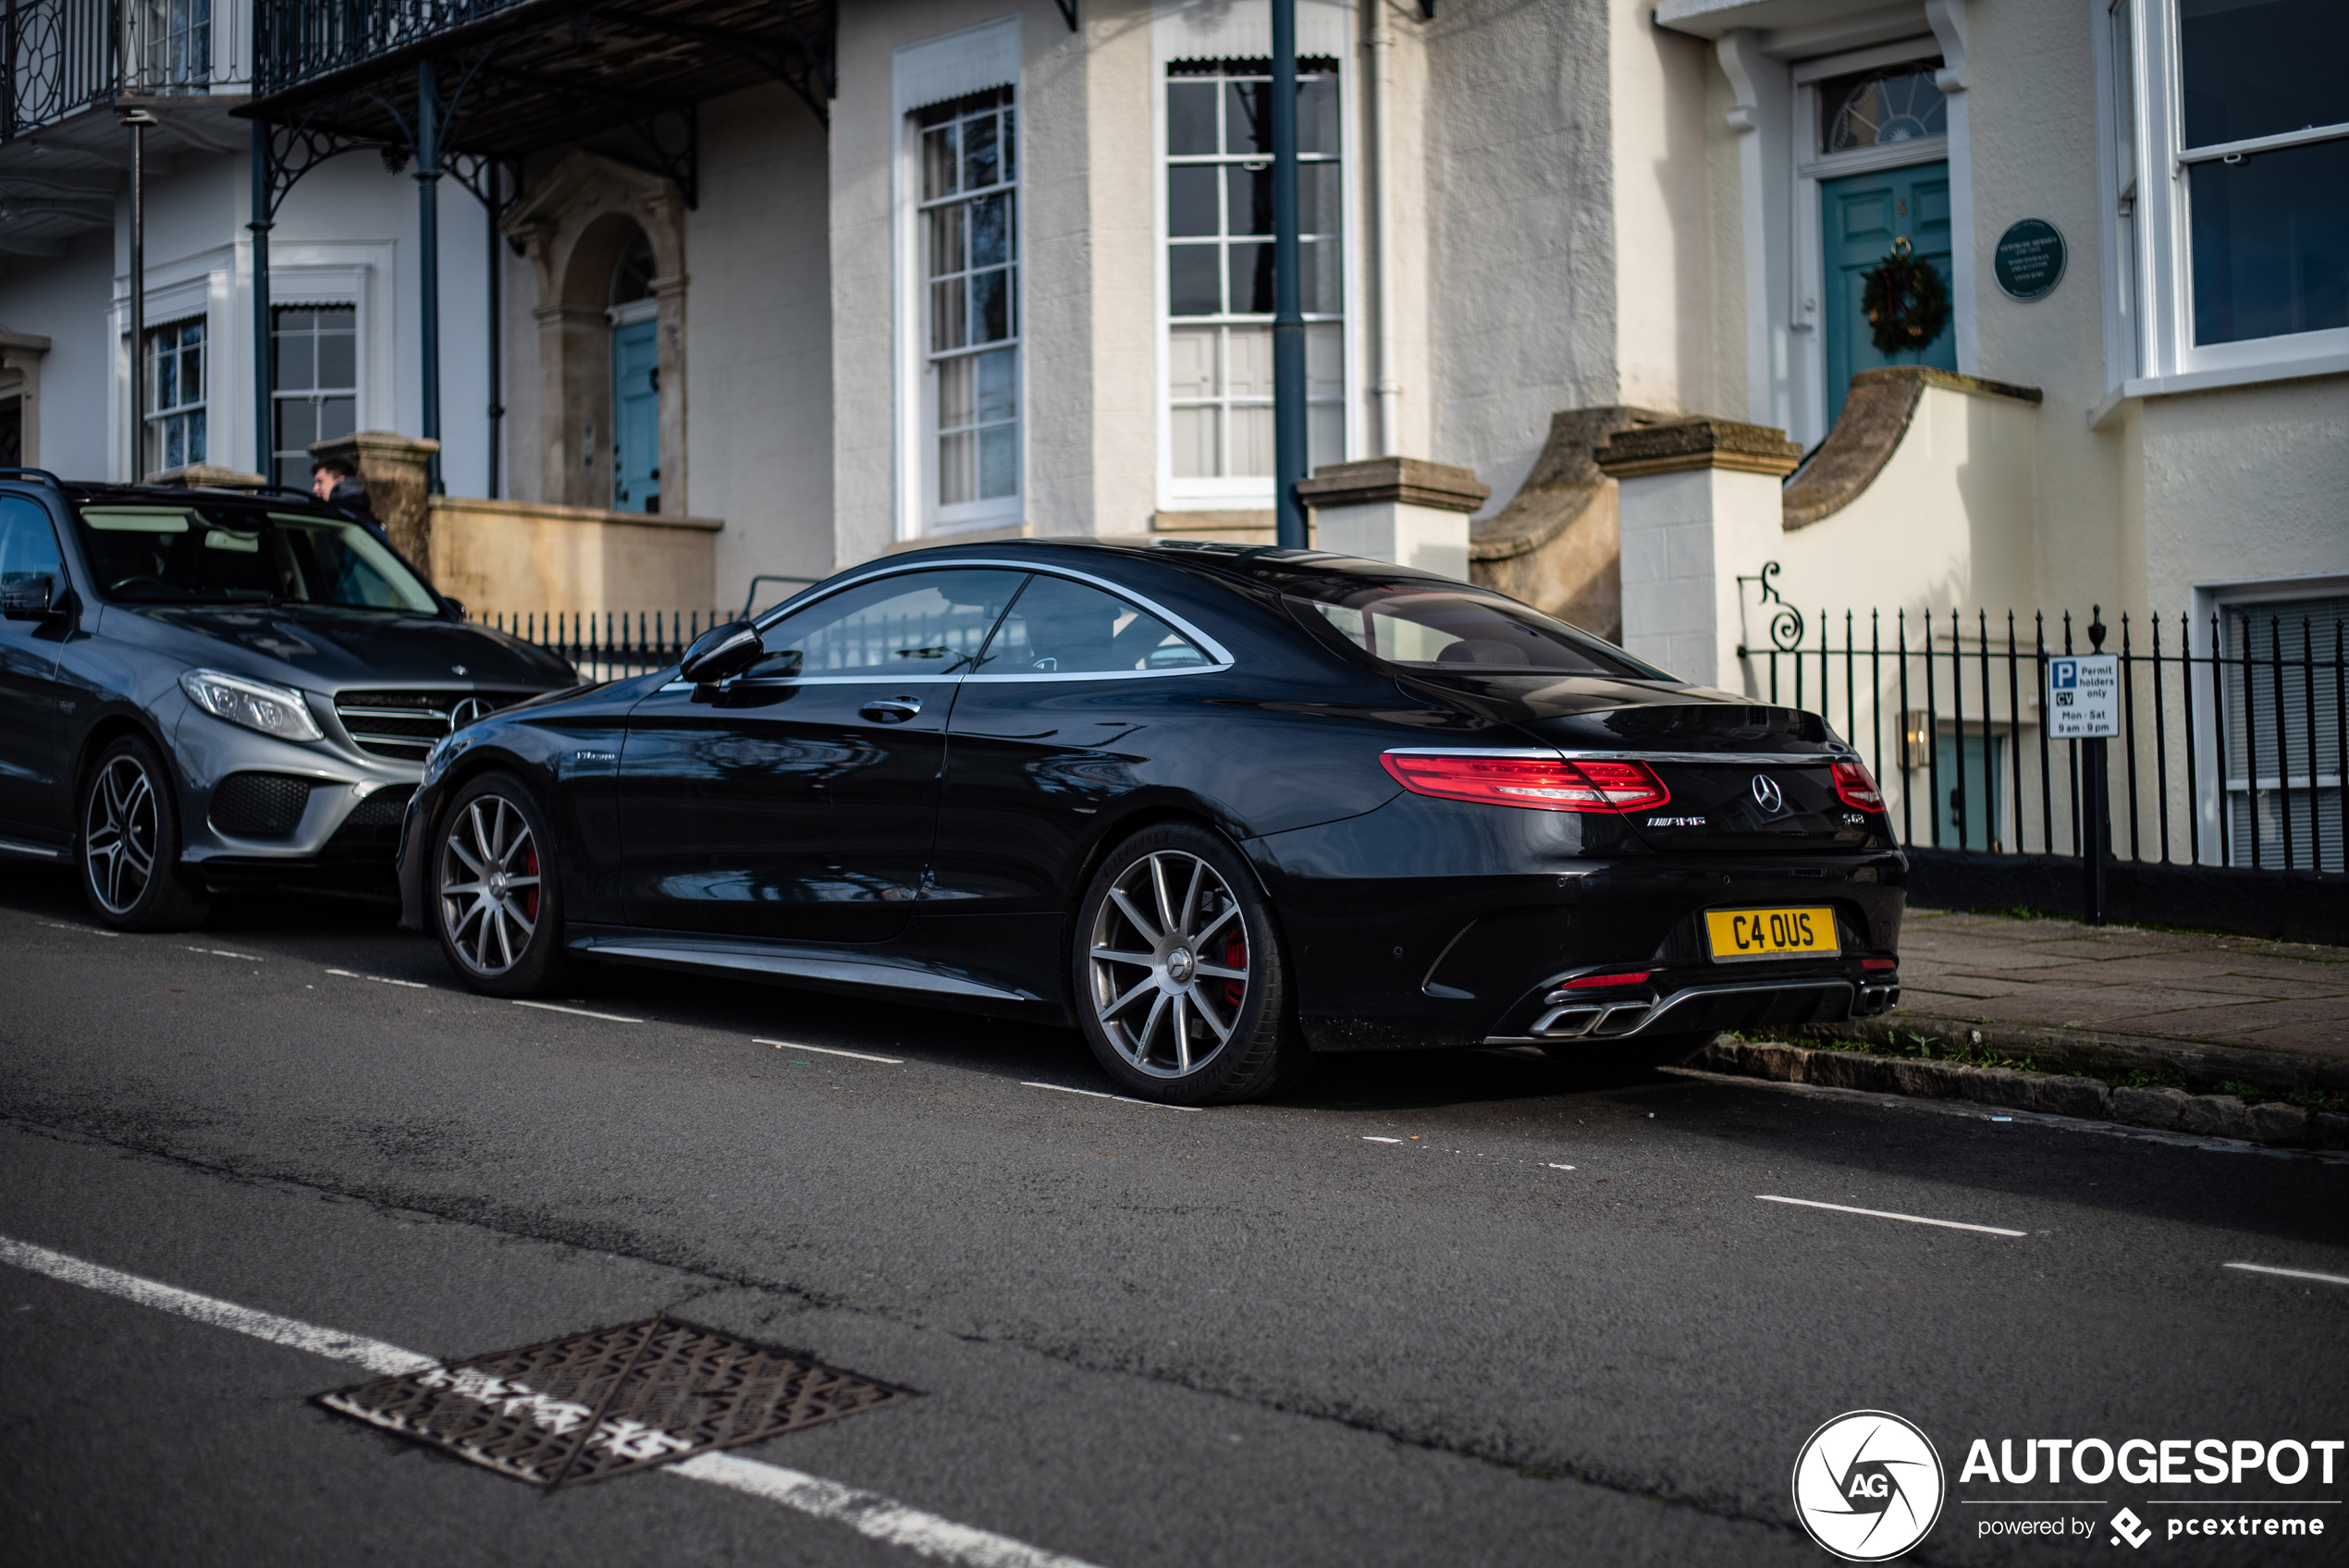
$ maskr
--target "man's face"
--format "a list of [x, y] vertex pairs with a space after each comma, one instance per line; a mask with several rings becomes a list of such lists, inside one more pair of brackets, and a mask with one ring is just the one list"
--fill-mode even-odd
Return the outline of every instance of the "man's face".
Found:
[[336, 475], [324, 468], [314, 471], [312, 489], [314, 496], [324, 500], [329, 496], [336, 482]]

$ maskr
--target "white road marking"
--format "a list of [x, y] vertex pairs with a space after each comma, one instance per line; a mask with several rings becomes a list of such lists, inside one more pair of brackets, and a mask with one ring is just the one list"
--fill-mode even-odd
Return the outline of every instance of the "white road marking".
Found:
[[9, 1238], [0, 1238], [0, 1262], [204, 1323], [330, 1358], [354, 1363], [380, 1375], [394, 1376], [428, 1369], [437, 1364], [431, 1359], [382, 1341], [322, 1328], [193, 1292]]
[[812, 1047], [793, 1042], [787, 1042], [754, 1037], [754, 1043], [767, 1044], [779, 1048], [801, 1050], [892, 1065], [904, 1065], [904, 1059], [894, 1059], [842, 1049]]
[[94, 927], [68, 924], [49, 922], [40, 923], [49, 928], [71, 931], [110, 937], [117, 937], [119, 933]]
[[1550, 1163], [1547, 1168], [1564, 1170], [1572, 1170], [1577, 1168], [1571, 1165]]
[[190, 951], [230, 958], [250, 962], [266, 962], [257, 955], [249, 955], [223, 949], [215, 949], [187, 945], [183, 945]]
[[364, 974], [338, 968], [328, 968], [325, 972], [338, 976], [365, 979], [373, 982], [413, 988], [433, 988], [424, 983], [404, 980], [388, 977]]
[[2231, 1262], [2222, 1266], [2227, 1268], [2281, 1277], [2307, 1280], [2337, 1285], [2349, 1286], [2349, 1277], [2315, 1271], [2294, 1269], [2245, 1262]]
[[707, 1452], [670, 1467], [670, 1473], [743, 1491], [847, 1526], [870, 1538], [910, 1549], [920, 1555], [974, 1568], [1090, 1568], [1079, 1560], [927, 1513], [886, 1497], [788, 1469], [720, 1452]]
[[1364, 1135], [1362, 1141], [1391, 1145], [1399, 1144], [1404, 1141], [1400, 1138]]
[[1823, 1209], [1925, 1225], [2012, 1237], [2023, 1237], [2029, 1233], [2023, 1231], [1961, 1222], [1770, 1194], [1755, 1194], [1759, 1200]]
[[[668, 1474], [746, 1493], [961, 1568], [1093, 1568], [1082, 1561], [926, 1513], [892, 1499], [786, 1468], [720, 1452], [709, 1452], [665, 1468]], [[358, 1365], [385, 1377], [431, 1370], [441, 1363], [398, 1346], [252, 1309], [97, 1265], [26, 1243], [0, 1236], [0, 1262], [264, 1341]]]
[[537, 1001], [515, 999], [514, 1005], [547, 1011], [550, 1011], [607, 1021], [637, 1023], [644, 1023], [643, 1019]]
[[1038, 1082], [1023, 1081], [1021, 1085], [1117, 1101], [1159, 1109], [1190, 1111], [1201, 1109], [1197, 1107], [1169, 1105], [1117, 1095]]

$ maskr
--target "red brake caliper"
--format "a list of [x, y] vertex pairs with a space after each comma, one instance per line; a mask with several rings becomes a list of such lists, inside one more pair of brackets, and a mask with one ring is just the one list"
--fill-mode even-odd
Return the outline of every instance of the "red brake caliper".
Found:
[[[535, 924], [537, 918], [539, 906], [539, 884], [535, 881], [525, 889], [524, 905], [525, 917]], [[534, 839], [523, 847], [523, 874], [534, 878], [539, 877], [540, 872]]]
[[[1233, 929], [1224, 941], [1223, 962], [1224, 967], [1244, 970], [1246, 966], [1247, 952], [1244, 934], [1235, 919]], [[1224, 993], [1227, 1006], [1236, 1009], [1240, 1004], [1245, 989], [1245, 981], [1237, 977], [1224, 981]]]

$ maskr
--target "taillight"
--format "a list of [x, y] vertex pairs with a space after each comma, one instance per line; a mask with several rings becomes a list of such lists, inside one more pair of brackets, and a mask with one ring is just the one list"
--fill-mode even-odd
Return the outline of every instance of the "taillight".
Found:
[[1833, 782], [1838, 796], [1845, 805], [1865, 812], [1882, 812], [1885, 808], [1881, 791], [1866, 766], [1856, 760], [1831, 764]]
[[1608, 987], [1640, 984], [1647, 980], [1651, 972], [1642, 971], [1586, 975], [1563, 982], [1558, 988], [1563, 989]]
[[1606, 813], [1652, 808], [1667, 802], [1670, 795], [1660, 778], [1642, 763], [1514, 756], [1387, 753], [1380, 758], [1386, 770], [1408, 790], [1429, 796], [1554, 811]]

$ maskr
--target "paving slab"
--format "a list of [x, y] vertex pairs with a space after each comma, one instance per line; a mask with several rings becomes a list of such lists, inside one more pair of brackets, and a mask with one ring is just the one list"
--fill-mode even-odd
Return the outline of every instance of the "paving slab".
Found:
[[1902, 935], [1903, 998], [1892, 1020], [1935, 1020], [2237, 1047], [2349, 1060], [2349, 949], [2230, 936], [2115, 926], [2097, 928], [2064, 920], [1912, 909]]

